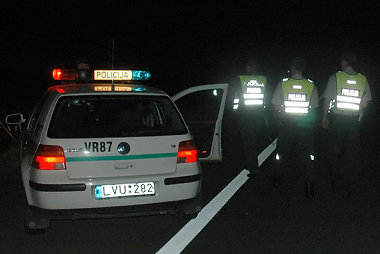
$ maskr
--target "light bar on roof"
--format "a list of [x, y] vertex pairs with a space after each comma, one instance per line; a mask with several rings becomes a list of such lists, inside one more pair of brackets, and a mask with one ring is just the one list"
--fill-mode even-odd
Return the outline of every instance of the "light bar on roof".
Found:
[[151, 75], [148, 71], [130, 70], [94, 70], [94, 80], [110, 80], [123, 81], [132, 80], [148, 80], [151, 76]]

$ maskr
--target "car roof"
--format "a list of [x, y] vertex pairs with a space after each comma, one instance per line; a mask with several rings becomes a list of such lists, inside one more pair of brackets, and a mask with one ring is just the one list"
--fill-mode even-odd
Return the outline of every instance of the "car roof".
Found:
[[95, 93], [113, 93], [125, 92], [147, 94], [163, 95], [167, 95], [167, 93], [159, 89], [152, 87], [144, 85], [139, 84], [113, 83], [115, 84], [109, 83], [66, 83], [68, 84], [56, 85], [49, 87], [48, 92], [56, 92], [62, 94], [78, 94], [84, 93], [82, 94]]

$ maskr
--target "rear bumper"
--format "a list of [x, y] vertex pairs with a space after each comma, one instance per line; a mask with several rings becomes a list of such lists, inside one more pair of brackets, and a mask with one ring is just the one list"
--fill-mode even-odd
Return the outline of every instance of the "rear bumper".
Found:
[[73, 219], [71, 220], [80, 219], [103, 218], [112, 218], [129, 217], [150, 215], [182, 213], [189, 214], [197, 214], [201, 210], [202, 204], [202, 198], [200, 194], [197, 197], [190, 199], [172, 202], [132, 206], [115, 207], [80, 209], [72, 209], [56, 210], [46, 209], [30, 206], [30, 210], [34, 218], [40, 218], [56, 220], [67, 219]]
[[[192, 175], [182, 176], [171, 177], [173, 176], [165, 176], [156, 177], [152, 180], [153, 177], [125, 178], [120, 178], [115, 182], [114, 178], [108, 181], [105, 179], [96, 179], [96, 181], [55, 184], [40, 183], [36, 181], [30, 180], [28, 186], [24, 189], [27, 193], [29, 206], [52, 210], [87, 209], [97, 208], [120, 207], [126, 207], [165, 203], [193, 199], [199, 195], [201, 187], [201, 173]], [[142, 196], [108, 199], [96, 199], [95, 192], [95, 187], [98, 185], [143, 182], [147, 182], [154, 181], [155, 184], [156, 194], [151, 196]]]
[[[58, 192], [85, 191], [86, 189], [86, 184], [82, 183], [76, 184], [44, 184], [38, 183], [31, 181], [29, 181], [29, 185], [32, 189], [37, 191], [52, 192]], [[165, 178], [164, 181], [165, 185], [170, 185], [188, 183], [199, 181], [200, 181], [201, 177], [201, 173], [196, 175], [177, 177]]]

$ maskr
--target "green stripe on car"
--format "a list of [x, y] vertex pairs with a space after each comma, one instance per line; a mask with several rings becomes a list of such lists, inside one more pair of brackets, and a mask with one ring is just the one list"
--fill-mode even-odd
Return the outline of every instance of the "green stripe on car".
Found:
[[160, 153], [158, 154], [146, 154], [134, 155], [114, 156], [102, 156], [82, 157], [66, 157], [66, 162], [74, 162], [93, 161], [102, 161], [123, 160], [132, 160], [145, 159], [162, 158], [177, 157], [177, 153]]

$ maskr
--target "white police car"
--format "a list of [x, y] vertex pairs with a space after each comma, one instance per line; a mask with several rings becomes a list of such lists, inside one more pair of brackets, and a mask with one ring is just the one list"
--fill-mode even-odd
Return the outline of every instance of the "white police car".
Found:
[[[157, 89], [142, 85], [138, 81], [149, 79], [151, 73], [143, 71], [119, 70], [96, 70], [91, 73], [93, 80], [84, 83], [74, 80], [84, 76], [88, 78], [89, 70], [80, 71], [55, 69], [52, 76], [57, 80], [65, 80], [65, 83], [49, 87], [47, 91], [33, 111], [28, 121], [22, 142], [21, 161], [21, 173], [28, 204], [26, 223], [26, 230], [43, 230], [48, 228], [51, 219], [123, 216], [175, 212], [185, 214], [197, 214], [200, 210], [201, 170], [199, 160], [220, 161], [222, 157], [221, 146], [221, 124], [228, 85], [221, 84], [192, 87], [176, 95], [172, 98], [166, 93]], [[8, 124], [16, 124], [24, 121], [22, 114], [12, 114], [7, 119]]]

